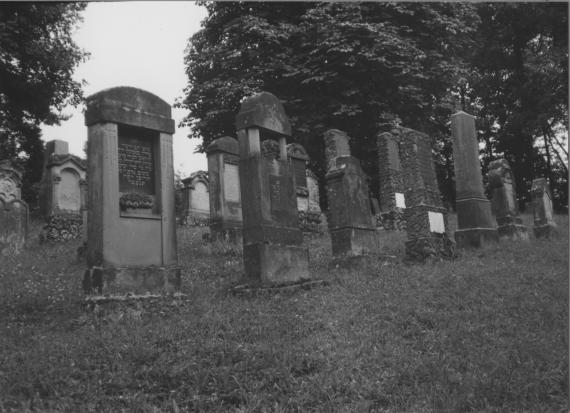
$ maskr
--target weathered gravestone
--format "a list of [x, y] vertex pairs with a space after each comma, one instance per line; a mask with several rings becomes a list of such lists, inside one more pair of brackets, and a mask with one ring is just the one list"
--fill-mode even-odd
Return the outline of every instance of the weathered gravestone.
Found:
[[497, 220], [499, 236], [504, 238], [513, 239], [528, 240], [528, 232], [519, 216], [519, 211], [517, 202], [514, 178], [509, 163], [504, 159], [498, 159], [491, 162], [489, 166], [489, 171], [487, 175], [490, 193], [492, 210]]
[[46, 239], [53, 241], [65, 241], [81, 237], [83, 233], [83, 215], [86, 209], [86, 164], [84, 160], [75, 155], [68, 153], [68, 143], [60, 140], [54, 140], [46, 143], [44, 154], [43, 172], [39, 196], [40, 210], [46, 221], [42, 236]]
[[534, 220], [534, 224], [533, 231], [536, 238], [547, 238], [560, 235], [553, 217], [553, 213], [552, 194], [547, 180], [542, 177], [533, 180], [531, 190], [533, 210]]
[[206, 149], [208, 161], [208, 172], [210, 180], [210, 233], [213, 240], [219, 240], [236, 241], [241, 239], [243, 226], [239, 169], [239, 146], [237, 140], [228, 136], [214, 140]]
[[455, 233], [455, 239], [458, 247], [479, 247], [488, 242], [495, 242], [499, 240], [498, 232], [491, 213], [490, 203], [484, 194], [478, 144], [475, 127], [475, 117], [461, 111], [451, 116], [451, 128], [453, 139], [453, 149], [456, 189], [457, 229]]
[[21, 195], [22, 171], [9, 160], [4, 160], [0, 162], [0, 254], [4, 255], [13, 254], [17, 254], [25, 247], [28, 233], [28, 207], [26, 203], [20, 199]]
[[406, 258], [415, 261], [422, 261], [429, 257], [453, 258], [454, 246], [447, 234], [447, 210], [443, 207], [436, 177], [432, 153], [431, 138], [427, 135], [408, 128], [398, 127], [392, 133], [400, 137], [400, 160], [405, 191], [404, 195], [407, 202], [407, 206], [404, 211], [408, 241], [406, 243]]
[[207, 225], [209, 221], [210, 215], [209, 178], [208, 173], [204, 171], [198, 171], [191, 174], [189, 177], [182, 180], [183, 187], [182, 190], [182, 194], [183, 214], [187, 223], [191, 225]]
[[380, 218], [384, 229], [391, 230], [404, 230], [406, 224], [404, 218], [404, 211], [406, 207], [406, 199], [405, 195], [406, 189], [400, 155], [401, 137], [399, 128], [394, 128], [392, 131], [379, 134], [377, 138], [378, 171], [379, 175], [379, 190]]
[[374, 218], [371, 211], [367, 178], [361, 167], [359, 160], [350, 155], [349, 138], [345, 132], [334, 129], [325, 132], [324, 136], [328, 169], [326, 176], [328, 206], [329, 210], [328, 225], [331, 236], [333, 256], [355, 256], [379, 253], [379, 242]]
[[[269, 286], [306, 281], [310, 279], [308, 267], [308, 250], [302, 247], [302, 233], [298, 227], [295, 188], [292, 169], [287, 159], [286, 138], [291, 136], [291, 126], [280, 101], [273, 95], [267, 92], [261, 92], [244, 100], [236, 119], [236, 126], [239, 145], [239, 167], [243, 220], [243, 250], [245, 273], [245, 282], [257, 286]], [[262, 152], [261, 141], [277, 139], [274, 145], [265, 145], [266, 149]], [[277, 157], [274, 148], [278, 148]]]
[[130, 87], [116, 87], [101, 91], [87, 98], [86, 104], [85, 123], [88, 127], [88, 175], [89, 194], [87, 261], [88, 269], [85, 274], [83, 285], [86, 293], [115, 294], [172, 293], [180, 288], [180, 270], [177, 265], [172, 138], [174, 127], [170, 106], [160, 98], [146, 91]]

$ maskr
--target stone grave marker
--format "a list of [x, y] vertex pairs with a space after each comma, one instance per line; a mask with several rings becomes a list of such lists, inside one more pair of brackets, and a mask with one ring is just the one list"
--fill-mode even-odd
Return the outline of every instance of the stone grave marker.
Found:
[[28, 234], [28, 205], [21, 199], [22, 171], [9, 160], [2, 160], [0, 163], [0, 254], [5, 255], [18, 254], [25, 248]]
[[375, 219], [372, 214], [369, 197], [367, 178], [361, 167], [359, 160], [350, 155], [349, 138], [346, 133], [336, 130], [328, 130], [324, 135], [328, 169], [326, 176], [328, 205], [329, 209], [328, 225], [331, 237], [333, 255], [339, 257], [346, 257], [375, 254], [379, 254], [379, 241], [376, 231]]
[[377, 151], [378, 161], [379, 183], [380, 219], [385, 230], [405, 230], [404, 211], [406, 207], [404, 175], [400, 159], [401, 129], [395, 127], [392, 131], [379, 134], [377, 138]]
[[455, 233], [455, 239], [458, 247], [479, 247], [488, 242], [495, 242], [499, 240], [498, 232], [491, 213], [490, 203], [484, 194], [479, 155], [479, 150], [475, 126], [475, 117], [461, 111], [451, 116], [451, 128], [453, 139], [453, 149], [456, 189], [457, 229]]
[[533, 179], [531, 190], [532, 201], [534, 220], [534, 224], [533, 231], [536, 238], [544, 238], [555, 237], [559, 235], [556, 223], [553, 219], [553, 210], [552, 195], [548, 181], [544, 177]]
[[[236, 126], [239, 145], [239, 167], [243, 220], [243, 250], [245, 273], [245, 283], [255, 286], [263, 287], [309, 281], [310, 277], [308, 266], [308, 250], [301, 246], [303, 237], [298, 225], [295, 188], [292, 168], [287, 159], [286, 139], [291, 136], [291, 126], [280, 101], [273, 95], [267, 92], [261, 92], [248, 98], [243, 101], [236, 119]], [[262, 141], [274, 141], [269, 145], [262, 145]]]
[[130, 87], [117, 87], [104, 90], [88, 97], [86, 102], [85, 123], [88, 127], [88, 217], [87, 268], [82, 285], [87, 294], [116, 294], [173, 293], [180, 288], [180, 270], [177, 264], [172, 139], [174, 128], [170, 105], [158, 97], [146, 91]]
[[214, 140], [206, 149], [208, 160], [208, 172], [210, 179], [210, 232], [212, 239], [228, 240], [233, 242], [241, 240], [243, 223], [242, 216], [241, 196], [239, 172], [239, 146], [237, 140], [228, 136]]
[[183, 212], [186, 222], [191, 225], [208, 225], [210, 216], [209, 177], [207, 171], [198, 171], [191, 174], [189, 177], [182, 180], [183, 187], [182, 191], [183, 207]]
[[12, 161], [8, 160], [2, 160], [0, 163], [0, 197], [6, 201], [9, 201], [17, 199], [21, 199], [21, 189], [23, 173], [19, 168], [14, 165]]
[[509, 163], [504, 159], [498, 159], [491, 162], [489, 166], [488, 179], [488, 183], [490, 191], [492, 212], [493, 212], [497, 221], [499, 236], [503, 238], [525, 240], [529, 240], [527, 228], [523, 225], [519, 215], [519, 211], [517, 203], [514, 178]]

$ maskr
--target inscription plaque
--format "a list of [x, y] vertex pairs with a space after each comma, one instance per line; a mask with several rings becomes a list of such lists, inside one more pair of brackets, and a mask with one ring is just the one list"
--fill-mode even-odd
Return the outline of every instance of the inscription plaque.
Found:
[[231, 163], [224, 162], [223, 180], [224, 184], [224, 197], [226, 201], [231, 202], [240, 202], [240, 190], [239, 173], [239, 169], [238, 165]]
[[440, 233], [445, 233], [445, 231], [444, 218], [442, 213], [432, 212], [433, 211], [428, 211], [428, 217], [429, 221], [430, 229], [431, 232]]
[[305, 165], [305, 161], [303, 160], [294, 159], [292, 163], [293, 163], [293, 167], [295, 184], [298, 187], [302, 187], [306, 188], [307, 186], [306, 170]]
[[391, 139], [388, 139], [387, 144], [389, 161], [389, 165], [390, 169], [398, 171], [402, 170], [401, 169], [400, 159], [399, 152], [399, 144], [395, 141]]
[[130, 192], [136, 192], [151, 195], [155, 194], [154, 176], [155, 174], [153, 139], [157, 133], [140, 128], [127, 127], [123, 125], [119, 125], [118, 151], [119, 175], [119, 189], [121, 193]]
[[405, 198], [403, 193], [395, 193], [395, 195], [396, 207], [401, 208], [406, 208], [405, 202]]
[[288, 202], [284, 193], [286, 189], [286, 181], [285, 177], [274, 175], [269, 175], [270, 197], [271, 211], [280, 211], [287, 210]]

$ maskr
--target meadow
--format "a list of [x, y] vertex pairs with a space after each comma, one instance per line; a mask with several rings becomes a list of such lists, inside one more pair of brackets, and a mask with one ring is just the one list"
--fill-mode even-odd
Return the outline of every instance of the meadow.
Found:
[[562, 235], [560, 239], [533, 239], [531, 216], [523, 216], [531, 234], [531, 242], [507, 241], [474, 250], [459, 250], [455, 261], [432, 261], [421, 265], [402, 263], [405, 233], [382, 231], [383, 253], [397, 257], [347, 265], [331, 264], [329, 236], [307, 236], [312, 275], [327, 282], [313, 289], [234, 296], [227, 290], [238, 281], [243, 270], [240, 247], [201, 240], [208, 228], [184, 227], [178, 229], [179, 259], [183, 275], [183, 297], [86, 307], [80, 286], [85, 264], [75, 255], [80, 241], [59, 244], [39, 243], [40, 222], [32, 222], [29, 248], [16, 257], [0, 257], [0, 412], [488, 412], [568, 412], [568, 216], [556, 216]]

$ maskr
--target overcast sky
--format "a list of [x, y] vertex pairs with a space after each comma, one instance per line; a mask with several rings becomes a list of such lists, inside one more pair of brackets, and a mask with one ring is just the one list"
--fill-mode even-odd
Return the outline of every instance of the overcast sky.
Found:
[[[90, 58], [75, 70], [75, 80], [85, 79], [84, 95], [88, 96], [103, 89], [118, 86], [132, 86], [146, 90], [160, 97], [172, 105], [182, 94], [187, 82], [184, 70], [183, 57], [188, 38], [200, 28], [200, 22], [206, 15], [206, 9], [188, 1], [130, 1], [126, 2], [89, 2], [83, 14], [84, 19], [74, 36], [76, 43], [91, 54]], [[195, 139], [188, 139], [188, 128], [178, 128], [179, 121], [188, 113], [184, 110], [172, 108], [173, 117], [177, 126], [174, 136], [174, 169], [185, 177], [195, 170], [207, 170], [206, 155], [193, 153], [199, 142]], [[47, 141], [57, 139], [68, 141], [70, 152], [84, 157], [83, 146], [87, 138], [87, 129], [84, 123], [83, 106], [77, 108], [69, 107], [63, 113], [73, 116], [59, 126], [43, 126], [43, 139]]]

